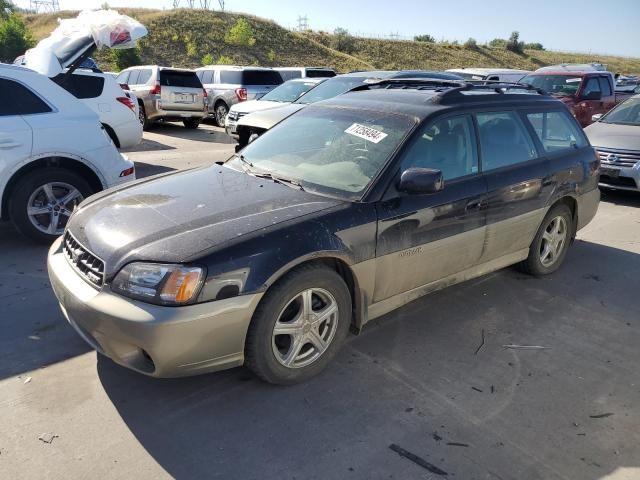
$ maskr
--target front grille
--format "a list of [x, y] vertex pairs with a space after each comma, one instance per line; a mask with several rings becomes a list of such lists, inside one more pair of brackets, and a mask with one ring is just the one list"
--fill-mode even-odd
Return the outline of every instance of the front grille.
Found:
[[104, 283], [104, 262], [90, 252], [77, 242], [69, 232], [65, 232], [63, 243], [63, 252], [69, 262], [82, 277], [86, 279], [92, 284], [99, 287]]
[[597, 147], [596, 150], [602, 164], [607, 165], [613, 165], [621, 167], [634, 167], [640, 160], [640, 151], [613, 149], [603, 148]]

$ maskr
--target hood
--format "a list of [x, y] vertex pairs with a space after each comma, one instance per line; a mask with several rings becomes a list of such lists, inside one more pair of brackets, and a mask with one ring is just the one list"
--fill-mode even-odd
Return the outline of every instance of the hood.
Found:
[[633, 150], [640, 151], [640, 126], [611, 124], [603, 122], [596, 122], [585, 128], [585, 132], [591, 143], [595, 148], [599, 147], [626, 150]]
[[59, 25], [50, 35], [39, 42], [36, 46], [25, 53], [23, 61], [23, 65], [42, 74], [52, 78], [63, 72], [66, 68], [74, 66], [74, 62], [80, 61], [92, 51], [103, 47], [123, 49], [135, 47], [138, 40], [147, 34], [147, 29], [137, 21], [125, 15], [120, 15], [116, 10], [84, 10], [75, 18], [59, 20]]
[[235, 104], [231, 107], [230, 111], [241, 113], [250, 113], [254, 112], [268, 109], [281, 107], [287, 105], [287, 103], [264, 100], [253, 100]]
[[265, 179], [258, 178], [218, 165], [175, 173], [115, 189], [94, 199], [91, 197], [74, 213], [67, 228], [77, 240], [105, 262], [107, 276], [116, 272], [125, 264], [135, 260], [145, 260], [159, 262], [183, 262], [195, 259], [199, 253], [232, 242], [243, 241], [245, 236], [262, 229], [337, 205], [344, 202], [308, 193]]
[[306, 106], [305, 104], [292, 103], [287, 105], [282, 106], [252, 113], [241, 118], [238, 122], [238, 126], [247, 126], [261, 128], [267, 130], [292, 115]]

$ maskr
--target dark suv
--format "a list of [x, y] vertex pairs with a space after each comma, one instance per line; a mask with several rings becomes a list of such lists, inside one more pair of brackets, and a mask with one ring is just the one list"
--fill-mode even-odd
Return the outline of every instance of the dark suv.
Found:
[[350, 331], [359, 331], [367, 322], [432, 291], [515, 264], [533, 275], [549, 274], [559, 268], [577, 231], [593, 219], [599, 203], [598, 158], [575, 120], [561, 102], [538, 91], [511, 85], [474, 86], [468, 83], [404, 79], [365, 84], [344, 95], [311, 105], [273, 128], [223, 164], [153, 177], [88, 198], [73, 214], [64, 235], [51, 248], [48, 259], [50, 281], [68, 319], [85, 340], [118, 363], [154, 377], [189, 375], [246, 364], [265, 381], [284, 384], [301, 381], [321, 371], [332, 359]]

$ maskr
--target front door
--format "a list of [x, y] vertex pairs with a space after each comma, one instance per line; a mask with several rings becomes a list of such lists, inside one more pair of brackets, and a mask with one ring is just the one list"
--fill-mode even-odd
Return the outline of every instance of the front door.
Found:
[[411, 195], [398, 192], [393, 185], [378, 206], [378, 221], [376, 273], [373, 303], [381, 301], [462, 271], [476, 264], [481, 256], [485, 235], [486, 184], [478, 169], [478, 160], [475, 136], [471, 116], [459, 115], [436, 120], [420, 128], [404, 153], [398, 174], [411, 167], [441, 169], [445, 182], [444, 190], [433, 194]]

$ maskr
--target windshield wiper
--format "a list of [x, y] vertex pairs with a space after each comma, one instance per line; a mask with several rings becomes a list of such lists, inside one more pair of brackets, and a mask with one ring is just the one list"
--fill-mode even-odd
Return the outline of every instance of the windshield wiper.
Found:
[[298, 189], [304, 192], [304, 188], [298, 180], [286, 177], [275, 175], [269, 172], [263, 171], [257, 172], [255, 171], [251, 173], [258, 178], [265, 178], [273, 180], [274, 182], [284, 184]]

